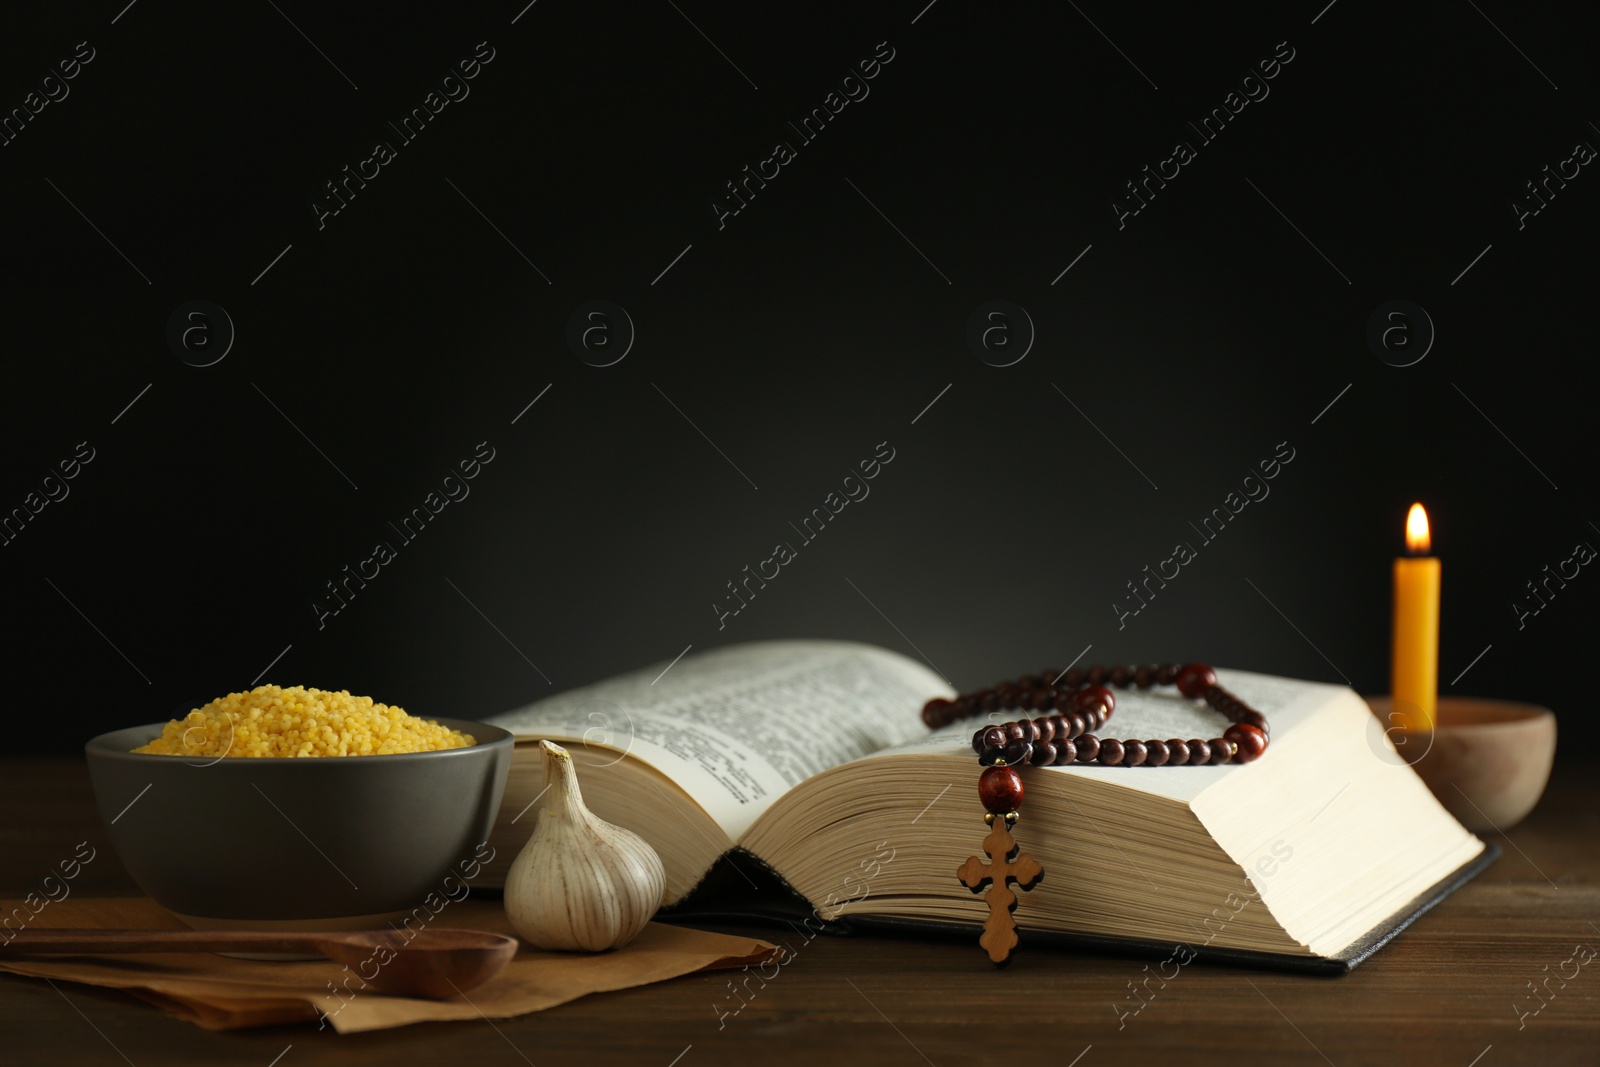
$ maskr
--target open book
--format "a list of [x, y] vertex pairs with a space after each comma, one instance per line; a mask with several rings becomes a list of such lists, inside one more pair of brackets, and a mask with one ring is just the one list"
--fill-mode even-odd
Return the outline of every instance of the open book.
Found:
[[[693, 905], [701, 882], [750, 882], [737, 909], [776, 915], [785, 883], [818, 919], [857, 927], [964, 924], [976, 935], [988, 908], [954, 873], [986, 836], [970, 735], [985, 721], [976, 717], [930, 733], [918, 715], [927, 698], [956, 695], [938, 675], [906, 657], [866, 645], [826, 641], [776, 641], [726, 647], [557, 695], [491, 720], [517, 735], [518, 744], [492, 840], [500, 860], [485, 875], [493, 885], [530, 833], [545, 780], [533, 740], [551, 738], [572, 750], [586, 802], [600, 817], [638, 832], [664, 860], [668, 905]], [[1075, 765], [1022, 768], [1026, 794], [1016, 838], [1047, 872], [1014, 913], [1027, 945], [1041, 931], [1103, 947], [1195, 946], [1204, 955], [1344, 971], [1492, 858], [1483, 844], [1452, 818], [1392, 748], [1361, 699], [1349, 688], [1219, 669], [1219, 683], [1270, 719], [1273, 743], [1255, 763], [1151, 769]], [[1166, 689], [1117, 691], [1116, 713], [1102, 733], [1119, 737], [1214, 737], [1227, 724], [1219, 713]], [[742, 879], [706, 878], [731, 864]]]

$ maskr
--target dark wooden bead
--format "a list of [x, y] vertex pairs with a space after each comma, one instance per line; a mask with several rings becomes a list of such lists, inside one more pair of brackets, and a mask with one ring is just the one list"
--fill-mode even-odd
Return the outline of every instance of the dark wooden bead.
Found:
[[978, 700], [979, 708], [984, 712], [991, 712], [999, 710], [999, 703], [997, 693], [992, 689], [988, 689], [981, 691], [978, 695]]
[[1078, 759], [1078, 748], [1075, 742], [1069, 739], [1061, 738], [1052, 743], [1056, 751], [1056, 764], [1063, 764], [1072, 763]]
[[1255, 726], [1244, 723], [1236, 723], [1224, 731], [1224, 738], [1233, 743], [1235, 747], [1235, 759], [1239, 762], [1251, 762], [1260, 756], [1267, 748], [1267, 736]]
[[1138, 689], [1145, 690], [1151, 688], [1156, 680], [1156, 669], [1148, 665], [1139, 665], [1134, 672], [1134, 682]]
[[1153, 767], [1165, 766], [1169, 762], [1170, 756], [1167, 744], [1159, 740], [1148, 740], [1144, 743], [1146, 751], [1146, 765]]
[[1124, 757], [1124, 746], [1120, 740], [1113, 738], [1101, 739], [1099, 746], [1098, 761], [1101, 765], [1114, 766], [1121, 764]]
[[1001, 756], [1006, 764], [1016, 766], [1027, 762], [1031, 757], [1032, 744], [1027, 741], [1010, 740], [1000, 751]]
[[1031, 675], [1024, 675], [1015, 682], [1016, 687], [1020, 690], [1025, 689], [1033, 689], [1039, 687], [1042, 683], [1035, 677]]
[[1018, 720], [1018, 725], [1021, 727], [1025, 740], [1031, 743], [1038, 740], [1040, 736], [1040, 730], [1036, 723], [1030, 719]]
[[1069, 689], [1078, 689], [1084, 682], [1084, 671], [1076, 667], [1068, 669], [1062, 679], [1062, 683]]
[[1015, 700], [1017, 691], [1015, 687], [1009, 683], [1001, 683], [994, 690], [1000, 708], [1009, 709], [1015, 706]]
[[999, 816], [1016, 810], [1020, 807], [1023, 797], [1023, 785], [1021, 777], [1014, 767], [1007, 766], [993, 766], [984, 771], [980, 777], [979, 786], [979, 797], [986, 811]]
[[1252, 726], [1259, 730], [1270, 739], [1270, 729], [1268, 721], [1264, 715], [1256, 711], [1246, 708], [1235, 721]]
[[1132, 671], [1125, 665], [1116, 665], [1108, 671], [1107, 679], [1111, 685], [1121, 688], [1127, 687], [1130, 683], [1132, 676]]
[[1044, 688], [1035, 691], [1033, 708], [1040, 711], [1050, 711], [1056, 707], [1057, 695], [1053, 688]]
[[1211, 758], [1211, 752], [1207, 742], [1197, 739], [1190, 739], [1187, 743], [1190, 765], [1205, 765], [1209, 763]]
[[1017, 708], [1023, 710], [1033, 710], [1035, 706], [1036, 695], [1035, 690], [1029, 688], [1018, 690], [1015, 703]]
[[1055, 736], [1052, 740], [1058, 740], [1071, 737], [1071, 724], [1069, 719], [1065, 715], [1057, 713], [1049, 717], [1054, 724], [1055, 728]]
[[1034, 720], [1038, 733], [1039, 741], [1050, 742], [1054, 740], [1056, 731], [1055, 723], [1051, 718], [1043, 717]]
[[1097, 761], [1100, 748], [1099, 740], [1094, 734], [1085, 734], [1075, 740], [1075, 744], [1077, 752], [1077, 762], [1086, 763]]
[[1022, 726], [1019, 722], [1014, 721], [1003, 724], [1003, 728], [1007, 736], [1009, 741], [1025, 741], [1029, 740]]
[[1217, 680], [1214, 672], [1210, 667], [1200, 663], [1186, 664], [1179, 672], [1175, 680], [1181, 694], [1192, 699], [1201, 697], [1208, 687], [1215, 685]]
[[1059, 684], [1058, 678], [1062, 673], [1060, 669], [1054, 668], [1048, 668], [1040, 672], [1041, 686], [1054, 686]]
[[1147, 746], [1140, 740], [1127, 740], [1123, 742], [1123, 754], [1122, 765], [1132, 767], [1144, 765], [1148, 754]]
[[1053, 764], [1057, 758], [1057, 752], [1052, 742], [1042, 741], [1034, 744], [1031, 759], [1032, 764], [1038, 766], [1047, 766]]
[[1089, 728], [1089, 718], [1081, 711], [1071, 711], [1067, 717], [1070, 727], [1070, 737], [1077, 738], [1088, 732]]
[[1003, 727], [998, 725], [990, 725], [981, 731], [984, 746], [997, 749], [1007, 743], [1009, 739]]
[[949, 700], [941, 698], [937, 698], [927, 701], [922, 710], [922, 721], [931, 729], [936, 729], [954, 720], [954, 715], [949, 713], [954, 711], [954, 704]]
[[1162, 664], [1156, 668], [1156, 684], [1161, 685], [1169, 685], [1174, 684], [1179, 669], [1178, 666], [1171, 664]]
[[1231, 740], [1220, 737], [1211, 739], [1208, 743], [1211, 750], [1211, 764], [1223, 764], [1231, 761], [1234, 753], [1234, 746]]
[[1093, 710], [1097, 706], [1103, 706], [1107, 713], [1114, 711], [1116, 699], [1111, 690], [1102, 685], [1093, 684], [1079, 691], [1074, 698], [1074, 705], [1076, 709], [1083, 711]]
[[1105, 681], [1107, 670], [1102, 666], [1097, 665], [1086, 669], [1085, 676], [1089, 685], [1100, 685]]
[[985, 729], [980, 729], [973, 734], [971, 743], [974, 752], [980, 755], [984, 752], [985, 748], [990, 747], [985, 741]]
[[1187, 765], [1190, 761], [1190, 752], [1188, 743], [1180, 739], [1170, 739], [1165, 743], [1169, 754], [1168, 764], [1175, 766]]

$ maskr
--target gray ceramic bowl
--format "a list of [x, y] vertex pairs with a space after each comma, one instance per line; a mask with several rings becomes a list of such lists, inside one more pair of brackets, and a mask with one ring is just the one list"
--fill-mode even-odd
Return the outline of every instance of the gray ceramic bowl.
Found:
[[304, 758], [208, 758], [131, 753], [160, 734], [163, 723], [105, 733], [86, 744], [86, 755], [96, 800], [118, 856], [137, 884], [155, 901], [197, 926], [288, 924], [301, 927], [356, 928], [380, 922], [447, 895], [459, 897], [488, 857], [486, 842], [499, 806], [513, 750], [513, 736], [497, 726], [440, 718], [438, 724], [470, 733], [479, 743], [469, 748], [396, 755]]

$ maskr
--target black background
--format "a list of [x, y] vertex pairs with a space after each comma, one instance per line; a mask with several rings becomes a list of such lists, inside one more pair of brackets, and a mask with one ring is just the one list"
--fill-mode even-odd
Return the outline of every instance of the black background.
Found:
[[[1519, 231], [1512, 199], [1581, 141], [1598, 144], [1589, 15], [1467, 3], [1202, 6], [883, 4], [392, 5], [362, 9], [113, 2], [7, 16], [0, 107], [13, 108], [85, 40], [95, 59], [0, 152], [7, 349], [0, 509], [16, 508], [84, 440], [96, 458], [0, 552], [10, 750], [69, 751], [96, 732], [171, 715], [261, 679], [363, 692], [421, 714], [483, 717], [559, 689], [724, 642], [788, 636], [848, 637], [922, 656], [962, 689], [1068, 662], [1187, 659], [1387, 689], [1390, 567], [1412, 499], [1428, 504], [1445, 570], [1441, 690], [1552, 705], [1569, 755], [1596, 739], [1586, 681], [1600, 579], [1584, 571], [1520, 631], [1510, 600], [1581, 540], [1600, 545], [1589, 412], [1597, 177], [1588, 166]], [[483, 40], [494, 60], [322, 230], [310, 204]], [[1149, 606], [1119, 629], [1114, 603], [1145, 564], [1157, 564], [1282, 441], [1296, 458]], [[322, 629], [311, 603], [484, 440], [495, 460]], [[626, 307], [638, 336], [625, 360], [603, 369], [579, 361], [564, 340], [572, 309], [596, 297]], [[965, 343], [968, 314], [991, 298], [1026, 307], [1038, 338], [1020, 364], [988, 366]], [[1364, 341], [1368, 315], [1393, 298], [1426, 308], [1438, 340], [1416, 366], [1387, 366]], [[166, 343], [168, 317], [192, 298], [225, 307], [238, 336], [221, 363], [190, 367]], [[812, 545], [790, 529], [885, 440], [896, 458]], [[1188, 129], [1282, 41], [1295, 56], [1211, 145]], [[882, 41], [895, 57], [810, 145], [789, 129]], [[1120, 231], [1110, 201], [1183, 138], [1199, 155]], [[720, 230], [711, 201], [784, 139], [798, 157]], [[713, 603], [784, 539], [799, 557], [721, 630]]]

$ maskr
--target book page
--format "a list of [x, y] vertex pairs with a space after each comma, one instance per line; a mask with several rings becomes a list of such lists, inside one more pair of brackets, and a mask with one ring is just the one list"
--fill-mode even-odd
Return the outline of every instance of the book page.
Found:
[[[1184, 698], [1171, 686], [1146, 691], [1115, 689], [1116, 707], [1112, 717], [1098, 735], [1117, 738], [1207, 740], [1220, 736], [1230, 721], [1201, 701]], [[1267, 717], [1276, 743], [1331, 702], [1350, 692], [1347, 687], [1220, 668], [1216, 670], [1219, 684]], [[1251, 765], [1234, 763], [1199, 767], [1126, 768], [1077, 763], [1034, 770], [1099, 778], [1121, 786], [1189, 803], [1223, 776], [1245, 772]], [[906, 744], [868, 754], [877, 757], [913, 752], [963, 755], [977, 762], [971, 747], [971, 736], [980, 726], [1018, 719], [1028, 713], [1015, 710], [961, 720], [934, 733], [923, 733]]]
[[926, 699], [955, 695], [936, 673], [906, 657], [867, 645], [827, 641], [780, 641], [735, 645], [656, 665], [554, 696], [489, 720], [525, 740], [543, 738], [572, 743], [581, 778], [583, 764], [614, 762], [626, 755], [642, 760], [679, 784], [735, 841], [776, 798], [811, 775], [925, 734], [919, 711]]

